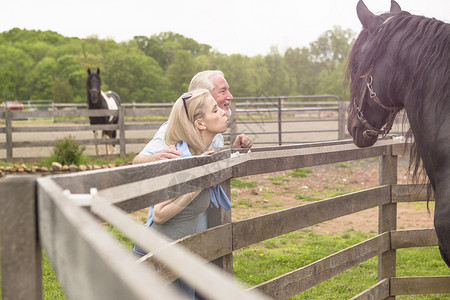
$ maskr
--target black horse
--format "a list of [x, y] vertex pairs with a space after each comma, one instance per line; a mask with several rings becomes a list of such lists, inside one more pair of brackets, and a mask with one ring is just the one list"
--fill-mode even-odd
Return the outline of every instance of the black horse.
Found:
[[351, 104], [349, 108], [348, 129], [357, 147], [369, 147], [375, 143], [379, 135], [386, 135], [391, 127], [396, 113], [403, 108], [406, 110], [410, 125], [408, 136], [413, 137], [414, 143], [411, 149], [410, 164], [414, 171], [413, 178], [417, 179], [423, 166], [435, 195], [435, 212], [434, 223], [442, 258], [450, 268], [450, 87], [450, 24], [431, 18], [413, 15], [401, 9], [395, 1], [391, 1], [391, 8], [389, 13], [374, 16], [361, 0], [357, 3], [357, 14], [363, 26], [362, 30], [354, 44], [349, 59], [347, 74], [351, 81], [350, 86]]
[[[90, 69], [87, 69], [88, 75], [86, 82], [87, 95], [87, 99], [88, 109], [104, 109], [117, 110], [120, 106], [120, 98], [118, 94], [112, 91], [104, 92], [101, 89], [101, 84], [100, 71], [98, 68], [96, 73], [91, 73]], [[103, 117], [89, 117], [91, 125], [106, 124], [118, 124], [118, 116], [107, 116]], [[116, 130], [102, 130], [102, 139], [103, 137], [115, 139], [116, 137]], [[108, 145], [105, 145], [106, 154], [109, 154]], [[95, 147], [97, 156], [99, 154], [97, 145], [96, 143]], [[94, 138], [97, 139], [97, 133], [94, 129]], [[114, 147], [111, 152], [114, 153]], [[112, 146], [115, 147], [114, 143]]]

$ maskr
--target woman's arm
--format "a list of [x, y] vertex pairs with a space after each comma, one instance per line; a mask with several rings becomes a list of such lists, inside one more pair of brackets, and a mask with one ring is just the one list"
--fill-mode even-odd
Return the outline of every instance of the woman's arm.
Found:
[[153, 222], [160, 225], [163, 224], [183, 210], [187, 206], [200, 194], [201, 190], [186, 194], [176, 198], [165, 201], [154, 206], [153, 217]]
[[132, 163], [134, 164], [138, 164], [156, 161], [169, 159], [180, 158], [182, 154], [181, 152], [177, 150], [175, 145], [171, 145], [164, 148], [161, 152], [149, 155], [143, 154], [139, 154], [133, 159]]

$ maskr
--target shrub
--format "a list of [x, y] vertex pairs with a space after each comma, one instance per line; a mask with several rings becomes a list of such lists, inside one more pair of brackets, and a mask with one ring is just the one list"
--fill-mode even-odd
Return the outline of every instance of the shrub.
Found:
[[85, 149], [85, 146], [80, 147], [72, 136], [68, 136], [62, 140], [57, 140], [54, 150], [51, 156], [52, 160], [60, 163], [64, 165], [79, 164], [80, 160]]

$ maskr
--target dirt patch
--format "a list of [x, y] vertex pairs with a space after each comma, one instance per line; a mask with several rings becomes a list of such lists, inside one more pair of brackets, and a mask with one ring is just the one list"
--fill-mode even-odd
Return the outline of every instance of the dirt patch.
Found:
[[[313, 172], [306, 173], [306, 177], [296, 177], [293, 170], [245, 177], [238, 179], [250, 186], [254, 182], [254, 187], [232, 187], [232, 201], [235, 205], [232, 209], [232, 217], [235, 221], [283, 209], [305, 204], [347, 193], [378, 186], [379, 182], [379, 165], [378, 158], [360, 161], [336, 164], [307, 168]], [[368, 232], [378, 232], [378, 208], [374, 208], [313, 226], [311, 229], [318, 233], [329, 234], [340, 234], [348, 230]], [[400, 203], [397, 210], [398, 214], [397, 229], [428, 228], [433, 228], [433, 217], [432, 204], [430, 204], [430, 212], [428, 212], [426, 202], [418, 203]], [[400, 184], [411, 183], [407, 175], [408, 158], [400, 158], [397, 177]]]

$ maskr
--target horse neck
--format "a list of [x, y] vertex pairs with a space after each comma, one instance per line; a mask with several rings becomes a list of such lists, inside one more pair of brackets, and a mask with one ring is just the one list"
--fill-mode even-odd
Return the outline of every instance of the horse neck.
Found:
[[414, 136], [414, 142], [416, 145], [416, 150], [422, 161], [433, 188], [435, 188], [442, 178], [450, 178], [450, 174], [447, 174], [450, 169], [450, 160], [448, 146], [450, 143], [450, 118], [437, 115], [441, 112], [439, 108], [433, 105], [424, 105], [419, 110], [407, 102], [404, 107], [407, 113], [410, 126]]
[[[449, 34], [441, 34], [450, 31], [449, 25], [438, 21], [429, 20], [426, 34], [420, 34], [412, 33], [403, 35], [399, 34], [394, 36], [391, 51], [394, 60], [389, 65], [392, 69], [392, 75], [389, 79], [387, 93], [404, 105], [414, 137], [418, 152], [433, 186], [439, 181], [446, 169], [450, 171], [450, 160], [448, 148], [450, 141], [450, 109], [448, 103], [450, 99], [450, 89], [448, 84], [449, 52], [446, 50], [450, 44]], [[450, 176], [443, 176], [449, 179]]]

